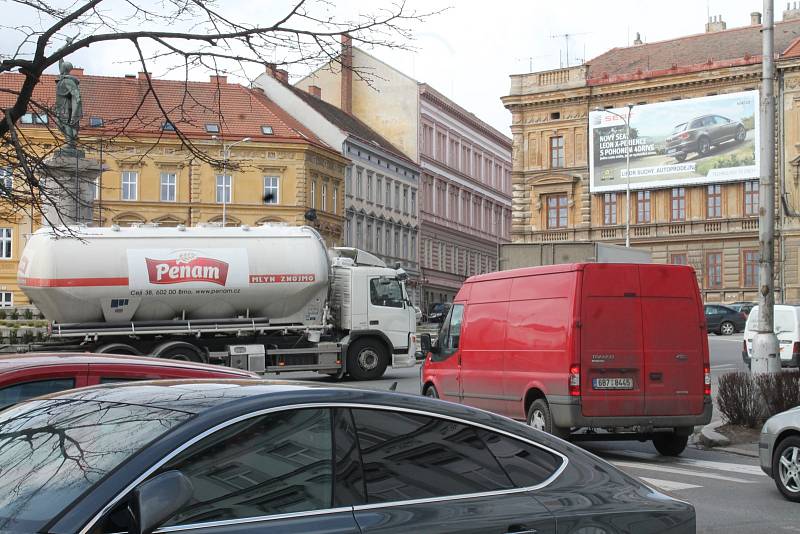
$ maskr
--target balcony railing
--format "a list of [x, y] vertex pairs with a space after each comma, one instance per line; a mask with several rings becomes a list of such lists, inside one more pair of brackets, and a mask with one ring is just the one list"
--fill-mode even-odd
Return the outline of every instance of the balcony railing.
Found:
[[[631, 225], [631, 238], [666, 238], [675, 236], [735, 234], [744, 232], [751, 233], [758, 230], [758, 219], [752, 218], [739, 218], [709, 221], [689, 221], [677, 223], [656, 223]], [[616, 240], [623, 239], [625, 235], [625, 228], [623, 224], [618, 226], [595, 227], [588, 234], [588, 240]], [[542, 240], [546, 241], [549, 232], [542, 232]]]

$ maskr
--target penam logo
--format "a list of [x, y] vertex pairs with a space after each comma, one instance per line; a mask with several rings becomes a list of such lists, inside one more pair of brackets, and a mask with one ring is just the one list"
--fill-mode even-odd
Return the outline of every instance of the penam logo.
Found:
[[183, 252], [175, 259], [164, 260], [145, 258], [150, 283], [160, 285], [193, 282], [208, 282], [224, 286], [228, 275], [229, 263], [212, 258], [200, 257], [190, 252]]

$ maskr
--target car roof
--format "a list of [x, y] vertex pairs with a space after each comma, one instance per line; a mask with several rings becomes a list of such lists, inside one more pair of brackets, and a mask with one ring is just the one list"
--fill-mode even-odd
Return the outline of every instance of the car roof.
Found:
[[140, 366], [154, 368], [195, 370], [228, 374], [234, 377], [250, 377], [254, 375], [247, 371], [219, 366], [192, 362], [154, 358], [156, 357], [86, 353], [23, 353], [23, 354], [0, 355], [0, 373], [35, 367], [63, 365], [79, 365], [83, 364]]

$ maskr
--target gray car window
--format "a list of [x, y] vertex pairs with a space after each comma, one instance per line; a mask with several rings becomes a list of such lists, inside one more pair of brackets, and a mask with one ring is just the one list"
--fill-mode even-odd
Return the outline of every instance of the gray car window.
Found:
[[516, 487], [529, 487], [541, 484], [553, 475], [559, 468], [564, 461], [558, 456], [543, 449], [507, 436], [486, 430], [479, 430], [479, 435], [507, 473]]
[[34, 381], [16, 384], [0, 389], [0, 410], [7, 407], [32, 398], [74, 388], [76, 381], [72, 378], [57, 379]]
[[239, 519], [285, 513], [309, 511], [330, 508], [332, 504], [332, 487], [333, 459], [330, 409], [300, 409], [280, 412], [246, 420], [222, 430], [198, 442], [163, 467], [161, 471], [177, 469], [190, 479], [195, 490], [191, 502], [162, 526], [192, 524], [220, 520]]

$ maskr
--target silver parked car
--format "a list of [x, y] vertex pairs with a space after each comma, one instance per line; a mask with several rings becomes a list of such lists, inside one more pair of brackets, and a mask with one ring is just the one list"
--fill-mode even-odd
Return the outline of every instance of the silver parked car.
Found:
[[778, 489], [786, 499], [796, 502], [800, 502], [800, 406], [773, 416], [766, 421], [762, 429], [759, 442], [759, 453], [761, 469], [769, 476], [773, 478]]

